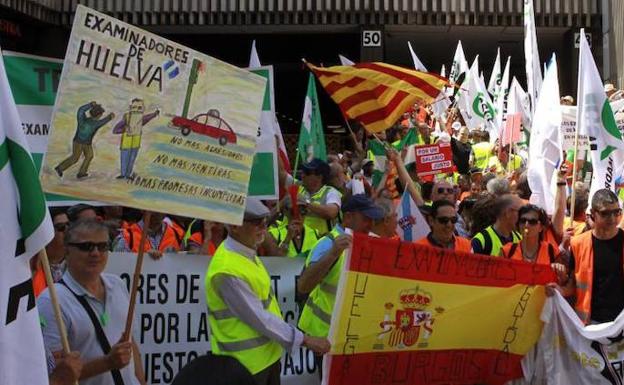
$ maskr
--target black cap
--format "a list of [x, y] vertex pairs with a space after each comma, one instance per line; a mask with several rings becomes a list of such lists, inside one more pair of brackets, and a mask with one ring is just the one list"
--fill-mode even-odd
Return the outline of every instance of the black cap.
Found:
[[313, 172], [320, 175], [325, 176], [329, 175], [330, 168], [328, 164], [324, 161], [317, 158], [313, 158], [310, 162], [306, 163], [301, 166], [304, 173]]
[[367, 217], [374, 220], [382, 219], [384, 217], [384, 213], [383, 209], [375, 204], [369, 197], [364, 194], [359, 194], [349, 197], [347, 200], [342, 206], [343, 213], [352, 212], [359, 212], [363, 214]]

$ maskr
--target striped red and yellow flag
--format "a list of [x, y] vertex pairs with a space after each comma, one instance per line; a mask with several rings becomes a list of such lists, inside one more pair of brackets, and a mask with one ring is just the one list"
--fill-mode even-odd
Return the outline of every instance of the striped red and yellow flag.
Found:
[[554, 281], [555, 277], [551, 267], [505, 259], [432, 248], [411, 243], [369, 237], [355, 233], [349, 261], [342, 274], [329, 336], [332, 346], [329, 358], [329, 370], [323, 372], [329, 385], [371, 384], [418, 385], [451, 384], [476, 384], [502, 385], [508, 380], [522, 376], [521, 359], [539, 339], [543, 325], [539, 318], [545, 297], [543, 284]]
[[316, 67], [308, 63], [308, 66], [317, 77], [324, 88], [338, 105], [344, 115], [359, 122], [370, 132], [380, 132], [390, 127], [400, 118], [402, 114], [418, 101], [430, 103], [435, 99], [446, 84], [448, 80], [436, 74], [417, 71], [379, 62], [361, 63], [350, 66]]

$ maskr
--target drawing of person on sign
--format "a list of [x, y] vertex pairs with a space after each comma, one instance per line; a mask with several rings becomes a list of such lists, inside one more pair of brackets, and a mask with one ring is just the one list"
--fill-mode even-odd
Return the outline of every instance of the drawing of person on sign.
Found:
[[160, 112], [158, 108], [151, 113], [145, 115], [145, 108], [144, 101], [139, 98], [133, 98], [130, 104], [128, 112], [124, 113], [122, 119], [117, 123], [113, 129], [113, 134], [121, 134], [120, 149], [120, 174], [116, 179], [134, 179], [133, 169], [141, 144], [142, 130], [143, 126], [159, 115]]
[[101, 105], [93, 101], [78, 108], [76, 120], [77, 118], [76, 132], [73, 139], [71, 155], [58, 164], [54, 169], [59, 177], [63, 177], [64, 172], [79, 161], [81, 156], [85, 156], [77, 174], [77, 179], [82, 179], [88, 177], [88, 168], [94, 156], [92, 141], [98, 130], [110, 121], [115, 117], [114, 113], [109, 113], [105, 118], [99, 119], [106, 112]]

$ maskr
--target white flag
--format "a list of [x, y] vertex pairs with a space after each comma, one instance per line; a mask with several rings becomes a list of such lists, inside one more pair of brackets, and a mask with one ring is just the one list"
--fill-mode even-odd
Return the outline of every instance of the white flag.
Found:
[[6, 74], [3, 60], [0, 52], [0, 230], [0, 329], [0, 385], [41, 384], [48, 384], [46, 360], [38, 312], [36, 308], [29, 263], [30, 258], [45, 247], [54, 236], [54, 232], [39, 178], [28, 147]]
[[414, 242], [427, 236], [430, 232], [430, 228], [418, 207], [412, 199], [407, 189], [405, 189], [400, 202], [397, 208], [397, 233], [402, 241]]
[[610, 385], [622, 383], [622, 373], [624, 358], [624, 351], [620, 348], [624, 340], [624, 317], [622, 313], [612, 322], [605, 323], [584, 327], [575, 313], [564, 298], [556, 291], [554, 296], [546, 299], [541, 316], [544, 326], [536, 351], [533, 363], [523, 358], [523, 369], [525, 376], [524, 384], [573, 385]]
[[339, 54], [339, 59], [341, 63], [341, 65], [346, 66], [351, 66], [355, 64], [355, 63], [346, 57], [342, 55]]
[[462, 46], [461, 41], [458, 41], [458, 44], [454, 56], [451, 68], [450, 70], [449, 79], [451, 83], [455, 83], [457, 81], [461, 74], [466, 73], [469, 69], [468, 64], [466, 60]]
[[417, 56], [415, 52], [412, 47], [411, 43], [408, 40], [408, 47], [413, 61], [414, 67], [416, 70], [420, 71], [427, 72], [426, 68]]
[[502, 125], [504, 126], [508, 117], [512, 115], [521, 116], [523, 125], [526, 130], [529, 126], [529, 122], [530, 114], [528, 108], [528, 96], [515, 77], [512, 80], [507, 98], [506, 107], [506, 114], [504, 115]]
[[249, 64], [249, 68], [256, 68], [261, 67], [261, 65], [258, 54], [256, 48], [256, 42], [257, 41], [253, 40], [252, 45], [250, 56]]
[[458, 106], [466, 124], [469, 129], [476, 129], [481, 128], [487, 130], [490, 134], [490, 139], [493, 143], [498, 137], [498, 131], [495, 125], [495, 110], [486, 89], [477, 72], [475, 61], [466, 76], [461, 89], [458, 93]]
[[560, 163], [562, 150], [561, 145], [560, 130], [562, 119], [561, 107], [559, 103], [560, 96], [559, 91], [557, 62], [554, 54], [548, 68], [538, 98], [530, 137], [529, 152], [528, 182], [532, 192], [530, 202], [544, 208], [549, 216], [554, 213], [556, 178], [553, 178]]
[[579, 134], [588, 135], [590, 142], [590, 150], [593, 168], [593, 178], [590, 190], [590, 201], [595, 191], [605, 188], [615, 191], [615, 170], [620, 165], [615, 164], [615, 150], [624, 151], [624, 143], [609, 102], [604, 91], [604, 87], [590, 49], [584, 34], [584, 29], [581, 29], [579, 64], [577, 104], [577, 127]]
[[440, 70], [440, 76], [445, 77], [446, 77], [446, 68], [444, 64], [442, 64], [442, 66]]
[[492, 71], [488, 84], [488, 91], [494, 98], [499, 92], [499, 90], [502, 79], [501, 67], [500, 56], [500, 48], [497, 50], [497, 54]]
[[496, 125], [501, 131], [504, 118], [506, 111], [507, 94], [508, 96], [509, 91], [510, 61], [510, 57], [508, 57], [498, 88], [498, 92], [494, 94], [493, 101], [496, 113]]
[[532, 116], [535, 110], [535, 104], [542, 82], [541, 67], [537, 42], [535, 20], [534, 13], [533, 0], [524, 0], [524, 39], [525, 65], [527, 80], [527, 91], [530, 101], [530, 106], [529, 110]]

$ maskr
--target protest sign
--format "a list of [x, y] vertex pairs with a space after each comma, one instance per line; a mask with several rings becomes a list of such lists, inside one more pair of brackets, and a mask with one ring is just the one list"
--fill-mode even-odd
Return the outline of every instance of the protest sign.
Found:
[[[181, 254], [166, 254], [160, 260], [145, 259], [139, 285], [135, 318], [134, 337], [140, 348], [142, 361], [148, 384], [170, 384], [178, 371], [191, 360], [210, 351], [209, 330], [205, 298], [204, 279], [209, 259], [205, 255]], [[274, 291], [279, 303], [285, 321], [293, 325], [297, 324], [299, 313], [295, 300], [295, 289], [296, 279], [302, 270], [304, 263], [304, 258], [263, 257], [262, 260], [271, 276]], [[282, 356], [282, 385], [307, 385], [318, 384], [318, 375], [313, 353], [305, 348], [301, 347]], [[137, 256], [132, 253], [109, 253], [106, 272], [119, 275], [129, 287]]]
[[325, 360], [323, 384], [345, 384], [473, 384], [477, 383], [500, 384], [522, 375], [521, 359], [539, 339], [542, 326], [539, 317], [544, 300], [544, 284], [555, 279], [550, 266], [439, 249], [410, 243], [370, 237], [355, 233], [352, 251], [342, 272], [330, 331], [331, 353]]
[[46, 191], [148, 210], [160, 209], [169, 213], [230, 223], [239, 224], [242, 219], [266, 81], [261, 77], [79, 5], [76, 10], [54, 111], [50, 138], [41, 176]]
[[[428, 145], [412, 146], [408, 151], [413, 152], [416, 163], [416, 169], [419, 176], [433, 175], [442, 173], [453, 172], [452, 151], [450, 143], [446, 142], [436, 143], [437, 144]], [[406, 158], [411, 158], [411, 155], [406, 155]]]
[[264, 66], [256, 68], [250, 69], [250, 71], [267, 79], [261, 113], [260, 119], [260, 123], [257, 134], [256, 151], [254, 156], [249, 185], [249, 195], [255, 196], [259, 199], [278, 199], [279, 192], [278, 187], [277, 157], [276, 126], [274, 94], [273, 70], [273, 66]]
[[[51, 119], [55, 99], [62, 69], [62, 60], [7, 51], [3, 51], [3, 58], [9, 82], [22, 124], [22, 128], [31, 151], [32, 158], [38, 171], [41, 166], [43, 156], [46, 150]], [[81, 202], [73, 198], [47, 193], [46, 198], [48, 206], [58, 206], [71, 205]]]
[[[562, 137], [562, 150], [573, 150], [575, 145], [576, 122], [577, 106], [569, 106], [561, 105], [562, 117], [561, 129]], [[589, 150], [589, 142], [586, 135], [579, 135], [579, 154], [578, 159], [582, 159], [585, 155], [585, 151]]]

